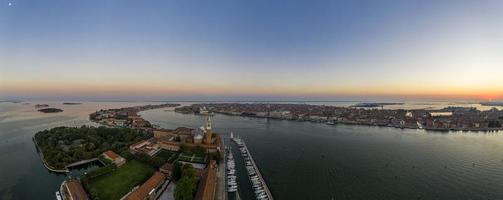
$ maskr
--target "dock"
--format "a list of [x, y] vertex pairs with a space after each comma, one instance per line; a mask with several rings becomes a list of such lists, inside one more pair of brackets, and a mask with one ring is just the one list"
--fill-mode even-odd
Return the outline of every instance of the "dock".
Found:
[[245, 142], [241, 139], [235, 139], [234, 137], [233, 141], [237, 144], [245, 149], [248, 155], [250, 162], [251, 162], [256, 174], [259, 179], [267, 197], [266, 199], [271, 200], [275, 199], [273, 197], [273, 196], [264, 179], [250, 152]]

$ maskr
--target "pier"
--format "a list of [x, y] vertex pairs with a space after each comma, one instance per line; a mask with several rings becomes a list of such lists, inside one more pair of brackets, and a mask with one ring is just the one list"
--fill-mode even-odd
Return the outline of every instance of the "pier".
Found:
[[249, 157], [249, 162], [251, 162], [251, 164], [255, 173], [255, 175], [249, 174], [250, 181], [253, 182], [252, 180], [252, 176], [257, 176], [260, 184], [260, 186], [265, 194], [265, 198], [258, 195], [257, 190], [255, 190], [255, 192], [257, 199], [263, 200], [267, 199], [268, 200], [272, 200], [274, 199], [272, 194], [269, 189], [263, 177], [260, 172], [260, 171], [253, 158], [245, 143], [245, 142], [240, 139], [233, 138], [233, 141], [239, 146], [245, 149], [242, 152], [242, 154], [247, 154], [248, 159]]

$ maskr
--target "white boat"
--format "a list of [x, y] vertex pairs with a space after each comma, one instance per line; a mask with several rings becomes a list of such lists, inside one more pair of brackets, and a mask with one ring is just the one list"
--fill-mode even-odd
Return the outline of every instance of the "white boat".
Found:
[[55, 192], [56, 198], [58, 200], [62, 200], [62, 197], [59, 191], [57, 191]]

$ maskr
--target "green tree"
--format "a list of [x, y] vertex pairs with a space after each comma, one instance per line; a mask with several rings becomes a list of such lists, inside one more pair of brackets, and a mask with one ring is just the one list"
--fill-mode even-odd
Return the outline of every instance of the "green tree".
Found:
[[175, 181], [181, 180], [180, 179], [182, 175], [182, 164], [180, 162], [176, 162], [175, 161], [173, 170], [172, 175], [172, 179]]
[[176, 186], [174, 195], [176, 200], [191, 200], [194, 198], [194, 194], [196, 190], [197, 183], [196, 176], [196, 172], [194, 168], [190, 164], [186, 164], [181, 167], [182, 169], [182, 177], [177, 183], [177, 188]]

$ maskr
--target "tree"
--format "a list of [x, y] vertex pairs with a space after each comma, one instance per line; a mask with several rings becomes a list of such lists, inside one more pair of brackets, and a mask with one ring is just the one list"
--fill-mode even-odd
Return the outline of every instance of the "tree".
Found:
[[194, 197], [194, 193], [196, 190], [197, 181], [196, 178], [196, 172], [194, 168], [190, 164], [186, 164], [181, 167], [182, 171], [182, 178], [177, 182], [177, 186], [176, 186], [174, 195], [176, 200], [192, 200]]
[[176, 200], [193, 200], [194, 197], [194, 193], [196, 188], [195, 179], [191, 179], [190, 177], [183, 177], [177, 184], [174, 194]]
[[180, 179], [182, 175], [182, 164], [180, 162], [176, 162], [175, 161], [173, 170], [172, 175], [172, 179], [175, 181], [181, 180]]

